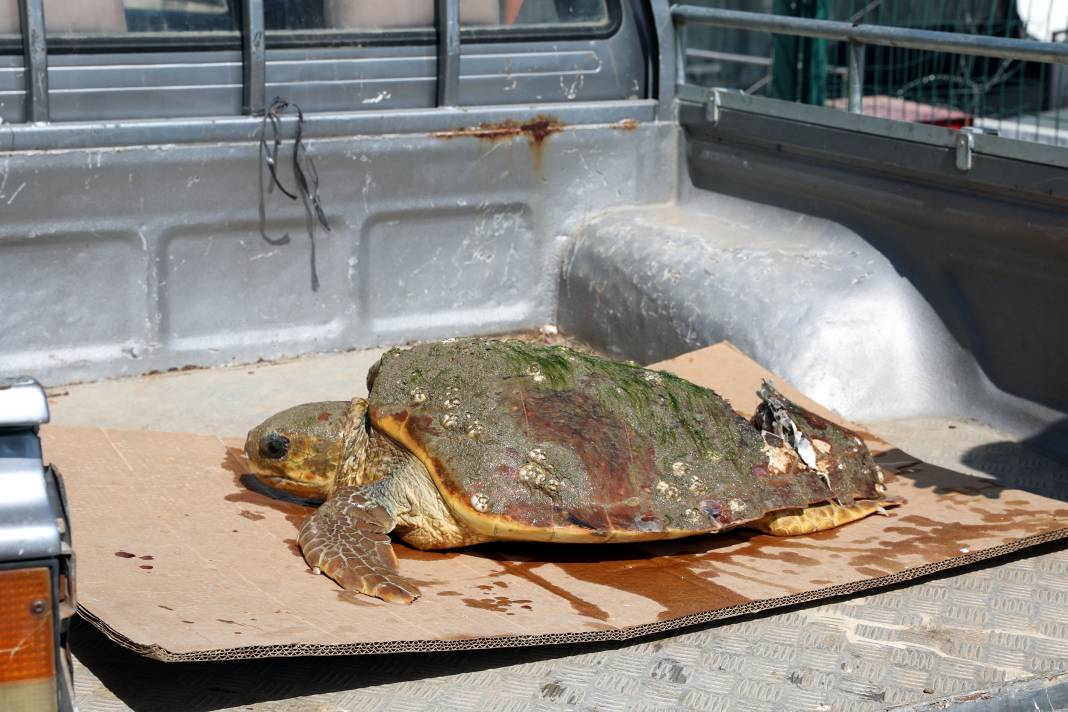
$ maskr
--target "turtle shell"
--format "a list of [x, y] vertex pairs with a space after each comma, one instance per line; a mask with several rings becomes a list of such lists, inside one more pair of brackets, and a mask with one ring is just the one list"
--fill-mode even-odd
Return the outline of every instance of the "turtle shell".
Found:
[[835, 432], [835, 458], [833, 471], [820, 473], [805, 467], [791, 450], [741, 417], [718, 394], [667, 373], [600, 358], [564, 347], [481, 339], [463, 339], [388, 351], [368, 375], [371, 425], [409, 449], [424, 463], [453, 513], [465, 525], [487, 538], [576, 542], [634, 541], [688, 536], [737, 526], [772, 511], [858, 497], [875, 498], [877, 471], [862, 444], [856, 447], [848, 432], [822, 421], [818, 424]]

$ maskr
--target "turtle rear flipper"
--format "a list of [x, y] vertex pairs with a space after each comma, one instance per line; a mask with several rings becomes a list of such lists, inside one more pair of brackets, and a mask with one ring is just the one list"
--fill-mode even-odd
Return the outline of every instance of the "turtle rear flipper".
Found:
[[298, 543], [307, 562], [312, 568], [322, 572], [346, 589], [379, 598], [388, 602], [411, 603], [420, 595], [419, 588], [399, 574], [398, 564], [389, 535], [396, 523], [392, 514], [384, 507], [366, 496], [360, 487], [341, 488], [306, 521], [298, 534]]
[[885, 508], [900, 505], [900, 501], [893, 499], [887, 499], [882, 501], [860, 500], [849, 506], [842, 506], [834, 503], [780, 511], [769, 513], [759, 520], [747, 523], [745, 526], [757, 529], [762, 532], [777, 536], [790, 536], [808, 534], [832, 529], [864, 518], [872, 514], [886, 514]]

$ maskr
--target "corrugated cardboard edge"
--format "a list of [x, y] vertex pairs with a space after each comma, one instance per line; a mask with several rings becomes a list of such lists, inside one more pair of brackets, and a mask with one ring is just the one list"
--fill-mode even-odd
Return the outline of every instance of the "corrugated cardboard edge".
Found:
[[558, 634], [488, 637], [450, 640], [433, 639], [333, 645], [301, 644], [237, 647], [177, 654], [157, 645], [147, 646], [136, 644], [112, 629], [89, 610], [79, 604], [78, 613], [117, 644], [147, 657], [165, 662], [195, 662], [307, 656], [329, 656], [448, 651], [522, 647], [594, 642], [617, 642], [778, 608], [887, 587], [1013, 553], [1028, 548], [1068, 538], [1068, 527], [1022, 538], [1012, 542], [884, 576], [712, 610], [657, 622], [611, 630]]

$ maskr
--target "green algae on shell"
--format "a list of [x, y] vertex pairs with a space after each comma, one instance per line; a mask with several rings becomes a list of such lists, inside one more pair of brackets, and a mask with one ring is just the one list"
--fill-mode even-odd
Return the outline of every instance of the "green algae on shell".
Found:
[[[720, 395], [670, 374], [593, 356], [564, 347], [479, 339], [461, 339], [388, 352], [371, 373], [370, 416], [375, 427], [397, 438], [427, 465], [450, 509], [468, 527], [491, 538], [578, 541], [657, 539], [713, 531], [762, 517], [766, 512], [873, 494], [875, 473], [864, 459], [835, 461], [844, 466], [829, 476], [787, 464], [786, 469], [769, 467], [767, 447], [759, 429], [737, 415]], [[831, 427], [836, 446], [844, 446], [849, 435]], [[426, 396], [420, 401], [411, 396], [417, 389]]]

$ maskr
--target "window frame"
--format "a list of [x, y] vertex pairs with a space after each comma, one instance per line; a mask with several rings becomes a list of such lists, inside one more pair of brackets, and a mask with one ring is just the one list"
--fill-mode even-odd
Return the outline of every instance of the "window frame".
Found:
[[[186, 32], [139, 32], [107, 35], [87, 33], [48, 34], [46, 38], [48, 54], [89, 54], [179, 52], [240, 50], [243, 44], [242, 15], [249, 3], [244, 0], [236, 0], [233, 6], [237, 29], [217, 32], [192, 31]], [[395, 30], [302, 30], [266, 29], [265, 34], [265, 49], [311, 49], [319, 47], [358, 46], [424, 46], [438, 44], [439, 18], [435, 16], [434, 26], [428, 31], [404, 28]], [[516, 26], [460, 27], [461, 44], [562, 41], [580, 39], [598, 40], [610, 38], [621, 28], [623, 11], [622, 0], [603, 0], [606, 10], [605, 21], [596, 23], [561, 23], [554, 25]], [[0, 36], [0, 54], [20, 54], [25, 43], [21, 34]], [[263, 3], [256, 3], [262, 15]]]
[[[161, 120], [184, 120], [213, 116], [261, 116], [266, 102], [268, 53], [278, 50], [327, 50], [400, 47], [424, 48], [435, 47], [439, 65], [446, 61], [458, 67], [463, 45], [482, 46], [611, 40], [624, 26], [624, 12], [643, 0], [603, 0], [605, 12], [602, 21], [529, 25], [459, 26], [459, 0], [436, 0], [433, 30], [403, 28], [379, 30], [264, 30], [264, 0], [228, 0], [226, 12], [239, 25], [236, 30], [97, 34], [88, 33], [41, 35], [32, 47], [26, 20], [20, 23], [20, 36], [0, 36], [0, 55], [24, 55], [25, 105], [28, 109], [21, 120], [7, 117], [8, 123], [35, 123], [51, 121], [48, 57], [56, 57], [53, 72], [79, 71], [77, 57], [86, 56], [86, 67], [89, 72], [95, 63], [87, 57], [98, 56], [106, 63], [106, 55], [128, 56], [131, 68], [139, 64], [137, 57], [144, 57], [144, 67], [167, 66], [169, 56], [240, 51], [242, 68], [240, 109], [217, 104], [202, 108], [207, 113], [181, 113], [156, 117], [148, 112], [123, 118], [120, 100], [113, 116], [88, 108], [85, 116], [78, 117], [67, 104], [60, 121]], [[457, 105], [459, 75], [454, 68], [447, 78], [438, 77], [439, 85], [455, 89], [447, 99], [440, 91], [427, 108]], [[17, 0], [23, 12], [36, 13], [36, 27], [43, 27], [44, 0]], [[87, 86], [85, 92], [121, 92], [128, 87], [120, 82], [113, 87], [108, 83]], [[459, 31], [460, 47], [446, 38], [446, 26]], [[67, 96], [79, 90], [68, 87], [54, 90]], [[160, 84], [158, 90], [169, 91], [172, 85]], [[151, 91], [154, 85], [143, 85], [144, 91]], [[343, 110], [360, 111], [358, 105]], [[309, 51], [308, 60], [318, 60]], [[124, 59], [116, 71], [127, 65]]]

